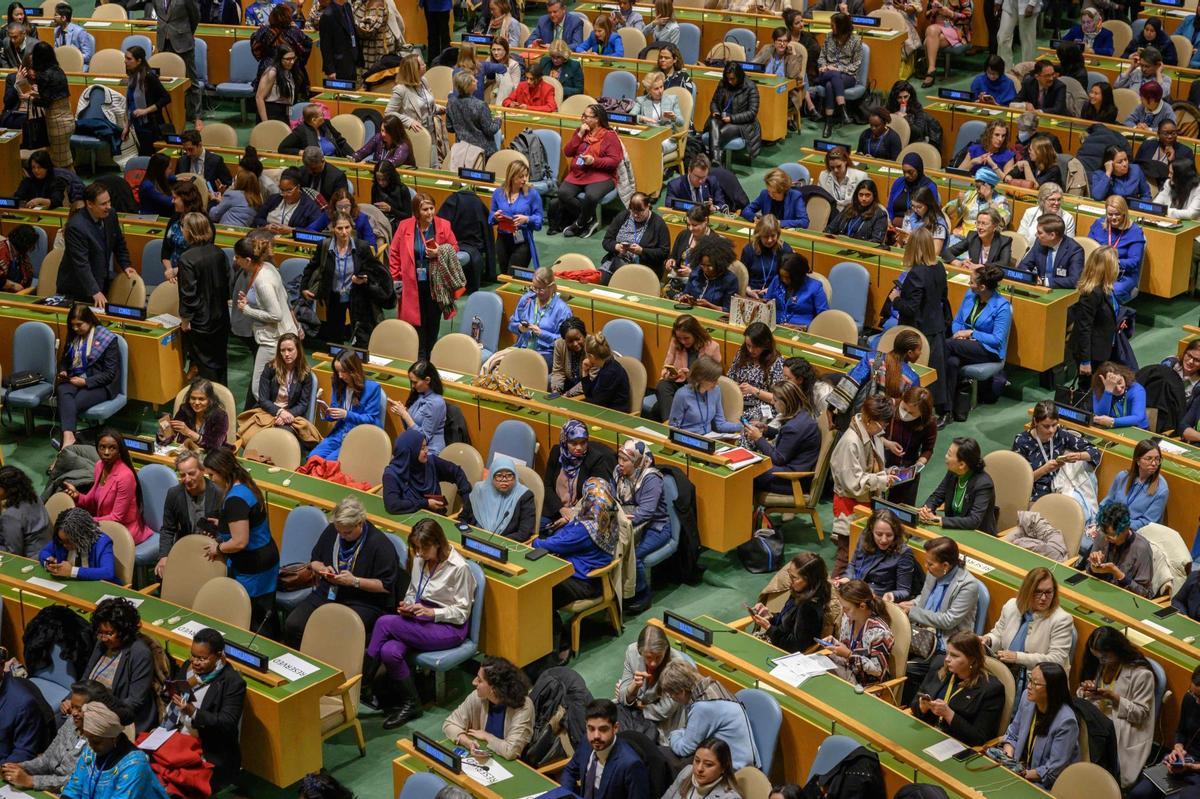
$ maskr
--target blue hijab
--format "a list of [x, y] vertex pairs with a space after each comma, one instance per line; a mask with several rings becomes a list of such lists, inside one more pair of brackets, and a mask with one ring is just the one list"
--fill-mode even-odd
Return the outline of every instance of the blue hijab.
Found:
[[478, 526], [497, 534], [502, 534], [515, 514], [519, 501], [523, 495], [530, 491], [518, 479], [514, 481], [513, 487], [506, 493], [500, 492], [492, 482], [491, 476], [502, 471], [508, 471], [517, 476], [515, 462], [508, 456], [498, 453], [493, 458], [488, 476], [474, 484], [471, 494], [471, 508]]
[[425, 497], [441, 493], [436, 467], [437, 457], [429, 452], [425, 463], [420, 463], [419, 454], [422, 446], [426, 441], [425, 435], [417, 428], [410, 428], [400, 435], [395, 442], [392, 460], [385, 469], [385, 474], [390, 473], [395, 477], [405, 497], [417, 501], [418, 506], [425, 507]]

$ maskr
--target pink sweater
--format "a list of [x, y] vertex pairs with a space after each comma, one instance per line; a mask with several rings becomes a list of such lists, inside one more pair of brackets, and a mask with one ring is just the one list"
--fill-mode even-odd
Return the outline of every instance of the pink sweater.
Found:
[[[667, 351], [664, 361], [664, 366], [672, 366], [680, 370], [688, 368], [688, 353], [678, 345], [677, 339], [672, 335], [669, 342]], [[720, 365], [722, 362], [722, 352], [720, 343], [715, 340], [711, 340], [700, 349], [699, 356], [709, 356]]]
[[143, 522], [136, 501], [137, 480], [134, 472], [119, 459], [112, 467], [106, 483], [101, 484], [101, 476], [104, 465], [102, 461], [96, 463], [92, 488], [85, 494], [80, 495], [76, 502], [76, 506], [88, 511], [98, 521], [112, 520], [126, 526], [136, 544], [140, 544], [153, 533]]

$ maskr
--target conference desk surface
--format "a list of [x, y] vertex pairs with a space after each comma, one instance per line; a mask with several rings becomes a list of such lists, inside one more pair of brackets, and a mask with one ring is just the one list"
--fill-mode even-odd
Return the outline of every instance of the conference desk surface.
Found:
[[[1155, 614], [1162, 609], [1148, 600], [1113, 584], [1088, 575], [1076, 584], [1067, 584], [1066, 579], [1085, 573], [981, 531], [950, 529], [935, 525], [904, 526], [909, 538], [908, 543], [920, 563], [924, 561], [924, 541], [943, 536], [954, 539], [965, 557], [967, 568], [988, 587], [990, 597], [986, 630], [993, 627], [1005, 602], [1016, 596], [1027, 573], [1037, 567], [1049, 568], [1058, 583], [1060, 605], [1075, 618], [1077, 635], [1072, 660], [1075, 685], [1085, 653], [1088, 636], [1096, 627], [1108, 625], [1120, 629], [1149, 656], [1162, 665], [1173, 693], [1173, 701], [1164, 705], [1162, 729], [1174, 730], [1178, 718], [1180, 698], [1190, 685], [1192, 672], [1200, 662], [1200, 650], [1194, 642], [1200, 637], [1200, 623], [1181, 613], [1160, 617]], [[851, 526], [850, 551], [854, 552], [867, 517], [866, 509], [859, 508]]]
[[[86, 87], [97, 84], [103, 85], [124, 96], [126, 89], [126, 77], [99, 75], [85, 72], [79, 73], [69, 71], [66, 75], [68, 82], [70, 106], [73, 113], [78, 106], [79, 101]], [[171, 99], [170, 109], [183, 109], [186, 90], [190, 85], [190, 81], [184, 77], [164, 77], [160, 80]], [[0, 81], [14, 70], [8, 69], [0, 69]], [[177, 119], [182, 121], [182, 110]], [[180, 124], [180, 128], [191, 126]]]
[[[1170, 97], [1165, 99], [1172, 101], [1187, 101], [1191, 87], [1196, 80], [1200, 78], [1200, 70], [1192, 69], [1185, 64], [1177, 66], [1163, 65], [1163, 72], [1170, 80]], [[1083, 56], [1086, 70], [1104, 75], [1114, 87], [1119, 75], [1130, 68], [1131, 61], [1116, 54], [1109, 56], [1088, 53]], [[1057, 64], [1057, 55], [1054, 50], [1046, 47], [1040, 47], [1038, 51], [1038, 59], [1053, 59]]]
[[[167, 328], [151, 323], [101, 315], [101, 321], [111, 330], [124, 338], [129, 349], [128, 394], [130, 399], [159, 405], [171, 402], [183, 385], [183, 346], [178, 326]], [[0, 349], [0, 363], [6, 375], [12, 373], [12, 343], [18, 325], [30, 321], [43, 322], [51, 327], [59, 344], [66, 340], [67, 330], [65, 319], [70, 306], [56, 307], [33, 305], [35, 297], [0, 292], [0, 341], [6, 342]]]
[[1176, 357], [1182, 359], [1184, 353], [1190, 343], [1200, 337], [1200, 327], [1191, 325], [1183, 325], [1181, 329], [1185, 333], [1178, 343]]
[[[1066, 321], [1068, 310], [1077, 300], [1077, 292], [1061, 289], [1052, 290], [1015, 284], [1005, 280], [1002, 290], [1013, 303], [1013, 321], [1007, 356], [1007, 363], [1042, 372], [1064, 361]], [[866, 268], [870, 276], [865, 320], [868, 326], [877, 326], [885, 300], [898, 279], [905, 271], [902, 251], [880, 248], [858, 240], [796, 229], [783, 231], [781, 239], [808, 259], [811, 269], [827, 277], [836, 264], [843, 262], [859, 263]], [[709, 220], [710, 229], [732, 241], [738, 255], [753, 233], [752, 224], [743, 218], [714, 215]], [[956, 311], [967, 293], [969, 280], [967, 270], [948, 266], [948, 289], [952, 310]], [[685, 215], [681, 212], [665, 208], [661, 211], [673, 238], [685, 229]], [[816, 165], [806, 157], [801, 161], [812, 169]]]
[[[1131, 210], [1130, 218], [1141, 227], [1147, 242], [1139, 284], [1142, 293], [1163, 297], [1173, 297], [1188, 290], [1191, 277], [1192, 243], [1200, 230], [1200, 221], [1179, 219]], [[1093, 222], [1104, 217], [1104, 203], [1083, 196], [1067, 195], [1063, 197], [1062, 209], [1064, 214], [1072, 214], [1076, 221], [1076, 236], [1086, 238]], [[936, 184], [942, 205], [975, 190], [972, 178], [939, 170], [926, 169], [926, 175]], [[855, 167], [868, 171], [882, 197], [886, 197], [893, 183], [901, 178], [902, 172], [893, 163], [854, 155]], [[1015, 230], [1025, 212], [1038, 203], [1036, 190], [1001, 184], [998, 191], [1008, 198], [1013, 210], [1011, 228]], [[814, 181], [824, 169], [824, 154], [806, 148], [800, 162], [809, 169]]]
[[15, 192], [23, 175], [20, 150], [22, 138], [22, 131], [14, 129], [0, 129], [0, 193], [10, 197]]
[[[724, 365], [731, 365], [744, 340], [744, 328], [727, 323], [727, 316], [718, 310], [696, 307], [686, 310], [676, 309], [673, 301], [666, 298], [614, 291], [610, 288], [560, 279], [555, 282], [575, 314], [583, 319], [589, 331], [601, 330], [607, 322], [616, 319], [629, 319], [639, 324], [644, 334], [644, 345], [641, 359], [647, 371], [648, 387], [652, 389], [657, 382], [669, 345], [672, 325], [679, 316], [689, 314], [697, 318], [721, 345]], [[774, 335], [783, 357], [798, 355], [808, 360], [821, 373], [844, 373], [857, 364], [857, 360], [843, 355], [840, 343], [791, 328], [777, 326]], [[503, 275], [498, 293], [503, 301], [506, 319], [511, 316], [521, 295], [529, 289], [529, 283]], [[923, 385], [929, 385], [937, 379], [934, 370], [917, 364], [916, 369]], [[501, 340], [511, 343], [514, 337], [505, 330]]]
[[[493, 755], [489, 762], [493, 761], [507, 770], [512, 776], [488, 785], [476, 781], [465, 773], [455, 773], [417, 752], [409, 738], [402, 738], [396, 742], [397, 748], [403, 753], [392, 761], [393, 795], [400, 796], [403, 785], [412, 774], [424, 772], [433, 772], [451, 784], [460, 787], [472, 795], [484, 799], [532, 799], [559, 787], [556, 781], [542, 774], [532, 767], [519, 760], [509, 760]], [[442, 739], [437, 742], [452, 750], [456, 745], [446, 739]]]
[[[577, 418], [589, 425], [590, 437], [615, 449], [627, 438], [634, 437], [649, 442], [657, 463], [681, 469], [696, 489], [700, 540], [703, 545], [718, 552], [727, 552], [752, 537], [753, 478], [770, 467], [767, 459], [733, 470], [721, 455], [666, 447], [667, 426], [575, 399], [560, 397], [551, 398], [546, 392], [534, 390], [530, 401], [474, 387], [471, 376], [461, 376], [442, 370], [445, 400], [457, 406], [465, 417], [473, 448], [482, 453], [488, 453], [493, 432], [502, 421], [519, 420], [529, 425], [537, 437], [536, 463], [528, 464], [540, 474], [545, 474], [545, 461], [551, 448], [558, 443], [563, 423]], [[388, 365], [366, 364], [367, 375], [378, 381], [389, 399], [404, 401], [411, 389], [407, 373], [410, 363], [396, 359]], [[319, 384], [330, 397], [332, 369], [328, 360], [320, 359], [315, 368]], [[384, 426], [393, 437], [401, 432], [398, 417], [389, 413]]]
[[961, 762], [952, 758], [940, 762], [924, 750], [950, 738], [946, 734], [914, 717], [908, 712], [871, 695], [857, 693], [851, 684], [829, 673], [812, 677], [797, 687], [772, 674], [773, 660], [789, 653], [707, 615], [692, 620], [714, 632], [712, 646], [705, 646], [665, 628], [657, 618], [649, 623], [661, 627], [697, 660], [700, 670], [733, 688], [760, 687], [768, 690], [779, 702], [785, 718], [779, 741], [786, 781], [804, 785], [817, 745], [829, 734], [850, 735], [876, 751], [884, 768], [890, 796], [903, 784], [915, 782], [941, 784], [952, 796], [1030, 799], [1047, 797], [1041, 789], [980, 755]]
[[[27, 621], [48, 604], [61, 604], [89, 614], [105, 595], [129, 598], [137, 604], [142, 621], [142, 631], [160, 641], [176, 659], [187, 659], [192, 635], [177, 628], [186, 623], [197, 623], [218, 630], [231, 642], [246, 645], [253, 641], [255, 650], [273, 659], [290, 653], [317, 667], [312, 674], [288, 681], [272, 672], [264, 675], [236, 666], [246, 678], [248, 690], [241, 732], [243, 768], [278, 786], [288, 786], [322, 765], [319, 707], [320, 698], [338, 687], [345, 678], [341, 671], [276, 642], [170, 602], [104, 582], [61, 579], [51, 575], [34, 561], [6, 553], [0, 561], [0, 594], [4, 599], [5, 641], [20, 642]], [[66, 585], [61, 590], [30, 583], [32, 577]]]
[[1148, 3], [1143, 5], [1138, 15], [1138, 19], [1154, 19], [1162, 23], [1164, 29], [1170, 34], [1175, 34], [1184, 21], [1196, 13], [1194, 8], [1190, 10], [1185, 8]]

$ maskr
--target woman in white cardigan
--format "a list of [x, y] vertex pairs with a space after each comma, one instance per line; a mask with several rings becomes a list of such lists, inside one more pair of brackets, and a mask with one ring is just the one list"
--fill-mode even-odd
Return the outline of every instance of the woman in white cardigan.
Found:
[[857, 504], [869, 505], [872, 496], [882, 496], [895, 481], [895, 476], [886, 468], [883, 433], [888, 427], [894, 412], [893, 404], [881, 394], [867, 398], [833, 449], [830, 466], [834, 487], [833, 512], [833, 532], [837, 549], [832, 578], [841, 577], [849, 561], [849, 540], [850, 520]]
[[1167, 206], [1168, 217], [1179, 219], [1200, 219], [1200, 179], [1194, 162], [1178, 159], [1169, 165], [1167, 178], [1153, 202]]
[[1039, 188], [1037, 195], [1038, 204], [1026, 210], [1020, 221], [1017, 232], [1024, 236], [1031, 246], [1036, 242], [1037, 221], [1043, 214], [1050, 213], [1059, 216], [1063, 219], [1066, 230], [1064, 235], [1069, 238], [1074, 236], [1076, 231], [1076, 221], [1073, 213], [1063, 213], [1061, 206], [1064, 192], [1061, 186], [1052, 181], [1048, 181]]
[[534, 706], [528, 695], [530, 686], [523, 672], [505, 658], [486, 657], [473, 682], [475, 689], [443, 722], [443, 732], [446, 737], [474, 753], [486, 750], [508, 760], [514, 760], [520, 757], [532, 737], [534, 718]]
[[984, 645], [1002, 662], [1006, 663], [1017, 675], [1019, 687], [1023, 685], [1027, 672], [1039, 663], [1047, 661], [1058, 664], [1068, 671], [1074, 632], [1073, 617], [1059, 606], [1058, 586], [1051, 572], [1046, 567], [1036, 567], [1027, 574], [1016, 596], [1005, 603], [992, 630], [982, 637]]
[[1107, 626], [1097, 628], [1088, 639], [1080, 675], [1081, 681], [1076, 695], [1092, 702], [1113, 722], [1116, 734], [1121, 786], [1126, 790], [1138, 779], [1153, 747], [1155, 679], [1149, 663], [1139, 650], [1117, 629]]
[[246, 237], [234, 244], [234, 264], [248, 276], [247, 290], [239, 293], [235, 299], [236, 307], [253, 323], [253, 336], [258, 347], [250, 387], [257, 400], [257, 389], [260, 377], [266, 365], [274, 359], [279, 338], [286, 333], [299, 334], [281, 277], [272, 263], [263, 261], [268, 243]]

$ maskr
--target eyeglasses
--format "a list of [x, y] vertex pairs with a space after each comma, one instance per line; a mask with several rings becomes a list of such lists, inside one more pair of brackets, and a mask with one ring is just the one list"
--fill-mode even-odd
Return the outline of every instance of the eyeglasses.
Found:
[[1040, 681], [1036, 681], [1031, 679], [1027, 681], [1027, 685], [1031, 687], [1045, 687], [1047, 683]]
[[1050, 597], [1054, 595], [1055, 591], [1053, 588], [1046, 590], [1042, 590], [1038, 589], [1033, 592], [1034, 596], [1041, 597]]

